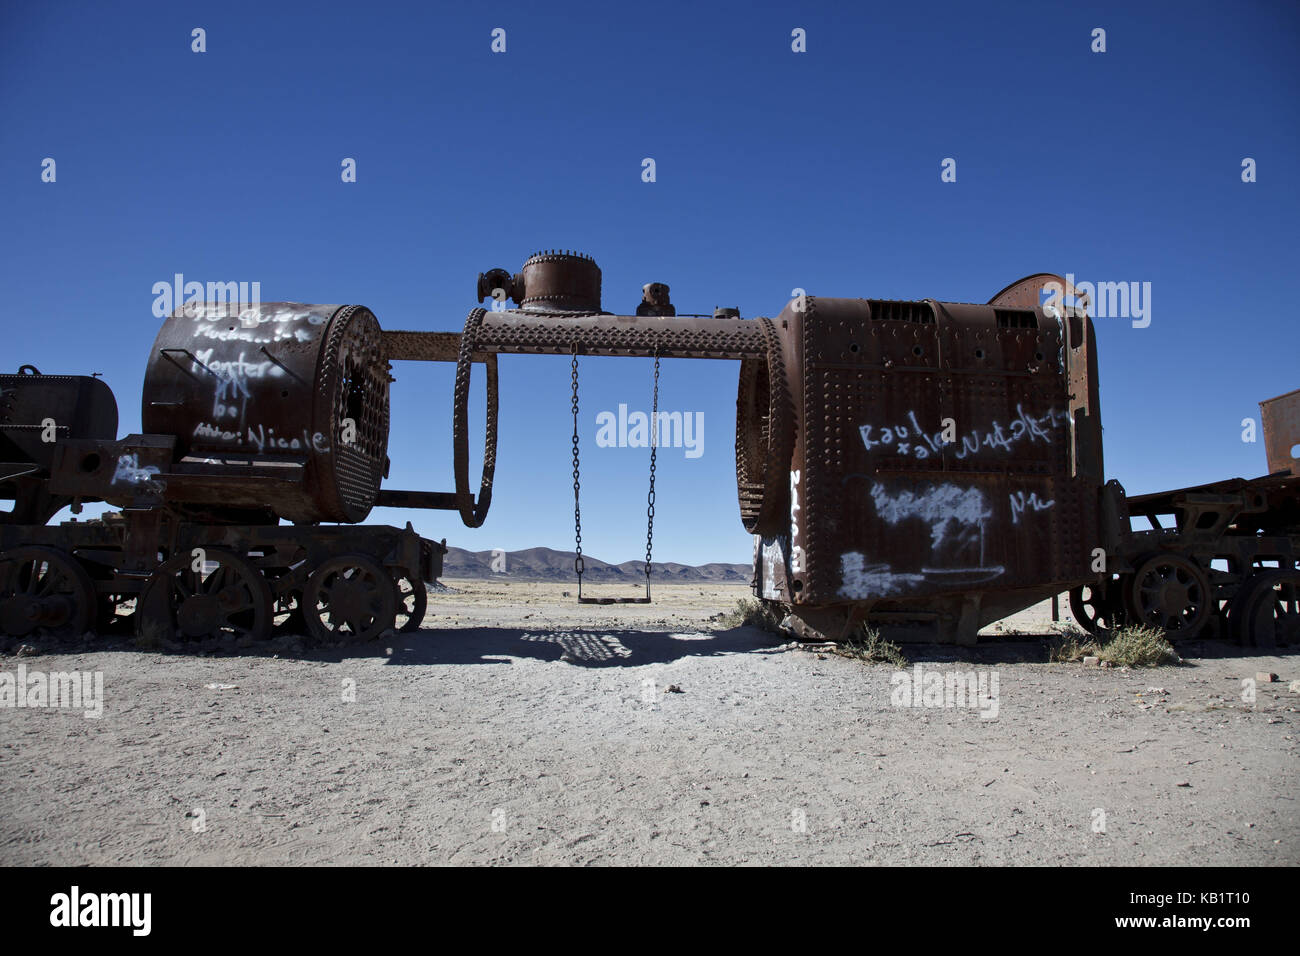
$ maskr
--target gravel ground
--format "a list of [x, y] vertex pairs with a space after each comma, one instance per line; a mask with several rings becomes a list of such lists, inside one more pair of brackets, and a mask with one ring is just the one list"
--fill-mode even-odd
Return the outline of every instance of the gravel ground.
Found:
[[[1195, 647], [1186, 666], [1141, 671], [1046, 663], [1040, 636], [1051, 632], [1045, 605], [1007, 622], [978, 650], [911, 646], [907, 655], [927, 670], [998, 676], [996, 719], [987, 700], [968, 708], [892, 706], [893, 668], [798, 648], [752, 627], [728, 628], [712, 617], [749, 592], [739, 586], [664, 586], [652, 606], [575, 606], [552, 584], [448, 581], [459, 593], [432, 593], [424, 630], [376, 645], [301, 650], [291, 639], [241, 652], [169, 654], [95, 644], [80, 652], [0, 658], [0, 671], [102, 671], [105, 703], [99, 720], [71, 710], [0, 707], [0, 863], [9, 864], [790, 864], [1300, 864], [1296, 786], [1299, 695], [1287, 689], [1300, 674], [1297, 657], [1244, 657], [1216, 644]], [[1280, 683], [1259, 684], [1254, 704], [1243, 703], [1241, 681], [1261, 671], [1278, 673]]]

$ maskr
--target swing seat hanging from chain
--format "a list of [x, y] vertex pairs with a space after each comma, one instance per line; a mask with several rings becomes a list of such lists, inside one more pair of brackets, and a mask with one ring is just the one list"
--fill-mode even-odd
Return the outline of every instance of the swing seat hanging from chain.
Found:
[[652, 566], [653, 524], [655, 509], [655, 484], [658, 430], [657, 410], [660, 363], [658, 345], [654, 350], [654, 364], [650, 443], [649, 489], [647, 497], [647, 538], [644, 570], [645, 576], [645, 595], [636, 597], [583, 597], [582, 585], [585, 566], [581, 543], [579, 430], [578, 425], [579, 400], [578, 395], [578, 346], [576, 342], [571, 345], [571, 372], [572, 394], [571, 403], [573, 418], [572, 450], [575, 505], [575, 560], [574, 565], [578, 583], [578, 604], [651, 604], [650, 581]]

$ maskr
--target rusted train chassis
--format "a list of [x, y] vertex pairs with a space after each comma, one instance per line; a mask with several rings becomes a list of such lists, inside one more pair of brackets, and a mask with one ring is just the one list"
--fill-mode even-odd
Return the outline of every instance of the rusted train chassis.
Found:
[[[1097, 580], [1070, 590], [1072, 614], [1091, 631], [1102, 633], [1130, 622], [1162, 628], [1176, 641], [1211, 635], [1263, 649], [1300, 645], [1300, 534], [1300, 478], [1288, 468], [1254, 480], [1232, 479], [1178, 490], [1128, 497], [1119, 483], [1111, 480], [1102, 491], [1101, 536], [1106, 552], [1106, 570]], [[1300, 400], [1300, 392], [1271, 401]]]
[[[126, 512], [120, 517], [36, 528], [0, 527], [0, 633], [15, 637], [79, 636], [87, 632], [117, 633], [134, 621], [135, 633], [158, 645], [211, 638], [248, 642], [266, 639], [278, 632], [307, 633], [323, 643], [369, 641], [391, 629], [410, 631], [421, 626], [428, 598], [424, 585], [439, 576], [444, 546], [421, 538], [411, 530], [387, 526], [200, 525], [148, 514]], [[143, 548], [153, 553], [147, 561], [132, 559], [132, 553]]]

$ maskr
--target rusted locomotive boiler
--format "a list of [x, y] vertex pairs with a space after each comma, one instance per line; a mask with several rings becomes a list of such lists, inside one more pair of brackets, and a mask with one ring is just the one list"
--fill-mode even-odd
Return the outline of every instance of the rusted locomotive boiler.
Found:
[[219, 305], [190, 305], [166, 319], [156, 338], [145, 376], [141, 426], [150, 434], [176, 436], [166, 456], [178, 465], [203, 464], [190, 476], [173, 467], [164, 499], [175, 504], [262, 509], [294, 522], [326, 521], [355, 523], [365, 519], [374, 504], [387, 467], [389, 375], [378, 321], [366, 307], [272, 303], [236, 311]]
[[[0, 379], [6, 395], [0, 426], [0, 495], [16, 503], [0, 524], [0, 632], [18, 636], [81, 632], [117, 622], [120, 609], [133, 609], [137, 632], [166, 640], [220, 636], [254, 639], [267, 637], [277, 623], [305, 627], [321, 640], [364, 640], [398, 626], [419, 627], [427, 600], [424, 585], [440, 572], [445, 545], [420, 538], [410, 527], [354, 526], [371, 512], [388, 466], [389, 373], [378, 322], [365, 307], [269, 303], [249, 308], [193, 303], [167, 317], [153, 346], [142, 392], [142, 433], [116, 439], [116, 405], [108, 388], [97, 380], [39, 375], [34, 369]], [[44, 525], [61, 506], [103, 501], [122, 510], [104, 520]]]
[[[837, 637], [863, 619], [918, 640], [972, 641], [979, 627], [1068, 589], [1089, 577], [1102, 466], [1093, 332], [1085, 314], [1047, 314], [1037, 303], [1038, 280], [1004, 291], [988, 305], [813, 298], [789, 305], [774, 322], [783, 361], [741, 393], [738, 436], [751, 435], [764, 405], [768, 406], [766, 440], [755, 445], [738, 438], [738, 473], [761, 478], [762, 490], [748, 525], [755, 534], [756, 589], [763, 598], [790, 603], [803, 631]], [[785, 403], [793, 414], [774, 413], [773, 400]], [[773, 462], [789, 463], [782, 475]]]

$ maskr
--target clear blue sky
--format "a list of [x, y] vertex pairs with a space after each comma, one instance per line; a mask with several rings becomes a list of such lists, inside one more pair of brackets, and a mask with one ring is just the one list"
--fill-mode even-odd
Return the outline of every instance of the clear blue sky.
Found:
[[[122, 433], [139, 429], [139, 385], [156, 328], [151, 287], [178, 272], [200, 281], [260, 281], [263, 300], [366, 304], [387, 328], [461, 329], [478, 272], [497, 265], [514, 270], [537, 248], [588, 251], [603, 267], [605, 308], [632, 311], [645, 281], [666, 281], [681, 312], [737, 305], [745, 316], [777, 313], [796, 285], [818, 295], [984, 301], [1009, 281], [1039, 270], [1153, 284], [1149, 329], [1118, 319], [1098, 321], [1106, 469], [1133, 493], [1265, 471], [1263, 445], [1242, 443], [1240, 422], [1264, 399], [1299, 386], [1293, 283], [1298, 270], [1297, 3], [804, 3], [508, 4], [65, 2], [0, 3], [0, 274], [5, 292], [4, 368], [31, 362], [50, 374], [102, 372], [119, 397]], [[503, 357], [501, 449], [495, 498], [486, 527], [471, 532], [451, 513], [376, 511], [371, 520], [414, 520], [420, 531], [470, 549], [572, 546], [567, 359]], [[751, 545], [738, 520], [733, 465], [735, 364], [674, 360], [664, 365], [660, 407], [705, 413], [704, 454], [660, 453], [656, 557], [687, 562], [749, 561]], [[596, 449], [596, 412], [649, 406], [650, 361], [591, 358], [584, 363], [584, 548], [607, 561], [634, 558], [644, 551], [645, 449]], [[390, 486], [450, 491], [451, 366], [396, 364]], [[1258, 161], [1258, 183], [1241, 183], [1242, 158]], [[342, 158], [357, 159], [358, 182], [340, 182]], [[957, 183], [940, 183], [943, 158], [957, 159]], [[1090, 52], [1092, 28], [1106, 29], [1107, 53]], [[206, 29], [207, 53], [191, 53], [192, 28]], [[657, 160], [657, 183], [641, 182], [642, 158]], [[489, 51], [494, 27], [506, 29], [507, 53]], [[57, 182], [41, 182], [42, 158], [57, 160]], [[793, 28], [807, 30], [807, 53], [791, 52]]]

